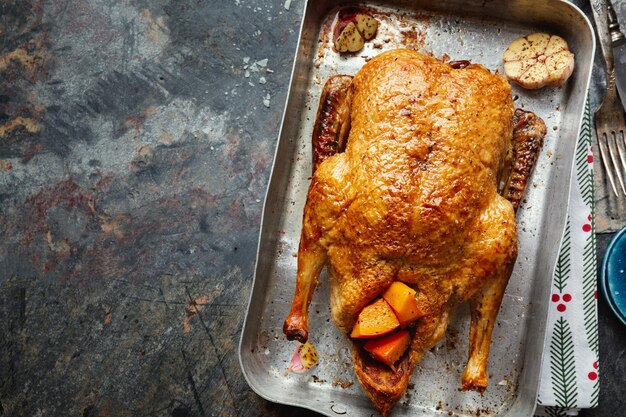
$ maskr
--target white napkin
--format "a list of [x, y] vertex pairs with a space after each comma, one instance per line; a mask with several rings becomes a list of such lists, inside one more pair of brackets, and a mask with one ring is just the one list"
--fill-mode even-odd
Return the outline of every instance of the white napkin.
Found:
[[567, 218], [558, 259], [553, 278], [547, 334], [544, 346], [544, 357], [536, 416], [559, 417], [578, 414], [578, 409], [596, 407], [598, 403], [599, 386], [598, 339], [596, 270], [596, 247], [594, 217], [593, 161], [590, 105], [588, 99], [577, 144], [575, 162], [572, 175]]

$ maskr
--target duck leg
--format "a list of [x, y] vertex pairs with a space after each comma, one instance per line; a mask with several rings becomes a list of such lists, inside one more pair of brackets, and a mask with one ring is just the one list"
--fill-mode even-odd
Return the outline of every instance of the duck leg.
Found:
[[[505, 290], [514, 265], [514, 260], [503, 268], [499, 268], [494, 277], [470, 299], [471, 320], [470, 329], [470, 341], [469, 358], [463, 376], [463, 389], [474, 389], [482, 392], [487, 386], [488, 379], [486, 371], [491, 340], [491, 335]], [[515, 211], [519, 207], [525, 187], [534, 167], [541, 149], [546, 131], [546, 126], [542, 119], [532, 113], [517, 109], [514, 114], [513, 149], [513, 162], [509, 177], [502, 190], [502, 196], [510, 201]]]
[[350, 111], [352, 100], [352, 76], [342, 75], [337, 75], [329, 78], [324, 87], [321, 95], [312, 137], [313, 153], [313, 172], [315, 172], [320, 163], [334, 154], [344, 151], [350, 127]]
[[[304, 216], [303, 227], [298, 252], [298, 261], [295, 292], [290, 312], [284, 323], [283, 330], [288, 340], [297, 340], [304, 344], [308, 338], [308, 308], [318, 281], [319, 274], [327, 259], [326, 249], [319, 242], [320, 237], [311, 211], [315, 210], [315, 206], [309, 206], [307, 198]], [[352, 93], [352, 77], [339, 75], [330, 78], [325, 85], [322, 93], [312, 136], [313, 154], [313, 174], [324, 160], [335, 154], [344, 150], [350, 126], [350, 109]]]
[[327, 257], [325, 249], [305, 235], [303, 230], [300, 242], [298, 253], [298, 268], [296, 279], [296, 287], [289, 315], [284, 323], [283, 331], [288, 340], [297, 340], [304, 344], [308, 339], [308, 307], [317, 284], [319, 275]]
[[513, 159], [512, 168], [502, 192], [503, 197], [510, 201], [513, 206], [514, 210], [517, 210], [521, 201], [528, 180], [531, 174], [540, 153], [546, 133], [546, 126], [543, 120], [532, 112], [516, 109], [513, 118]]
[[470, 328], [470, 341], [469, 358], [462, 377], [462, 386], [464, 390], [472, 389], [481, 392], [488, 386], [488, 379], [486, 370], [488, 361], [492, 332], [508, 280], [514, 263], [497, 277], [489, 282], [474, 295], [470, 300], [471, 321]]

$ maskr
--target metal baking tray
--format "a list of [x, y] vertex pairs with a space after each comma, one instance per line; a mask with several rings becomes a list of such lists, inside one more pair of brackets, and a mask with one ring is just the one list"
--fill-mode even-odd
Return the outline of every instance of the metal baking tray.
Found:
[[462, 371], [467, 359], [469, 310], [461, 307], [451, 321], [445, 340], [426, 354], [416, 369], [406, 394], [393, 411], [394, 416], [424, 415], [435, 416], [531, 416], [535, 407], [542, 359], [551, 281], [566, 214], [573, 159], [592, 69], [594, 38], [590, 23], [578, 8], [563, 0], [526, 0], [496, 1], [474, 0], [413, 1], [391, 0], [365, 3], [382, 23], [377, 36], [355, 55], [340, 55], [332, 51], [331, 24], [338, 6], [352, 3], [327, 0], [311, 0], [306, 4], [287, 101], [264, 208], [253, 289], [240, 343], [239, 357], [244, 376], [253, 390], [270, 401], [304, 407], [326, 415], [370, 416], [377, 414], [360, 386], [352, 370], [350, 341], [330, 321], [328, 276], [325, 269], [310, 307], [310, 340], [318, 349], [320, 363], [304, 375], [285, 372], [298, 342], [287, 342], [282, 333], [282, 324], [288, 313], [295, 286], [296, 260], [303, 210], [311, 174], [311, 134], [321, 90], [326, 79], [333, 74], [353, 74], [371, 57], [385, 50], [401, 47], [413, 48], [440, 58], [465, 59], [502, 72], [501, 56], [509, 43], [517, 37], [543, 30], [563, 36], [576, 56], [576, 66], [571, 78], [564, 87], [530, 91], [513, 86], [516, 106], [531, 110], [544, 119], [548, 127], [545, 144], [518, 215], [519, 254], [493, 334], [489, 366], [490, 385], [484, 395], [459, 390]]

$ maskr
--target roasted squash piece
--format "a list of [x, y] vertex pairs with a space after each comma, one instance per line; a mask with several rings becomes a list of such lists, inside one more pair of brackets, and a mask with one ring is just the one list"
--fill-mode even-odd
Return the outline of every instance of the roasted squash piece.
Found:
[[383, 294], [382, 296], [387, 302], [393, 310], [398, 318], [401, 327], [405, 328], [416, 320], [424, 315], [424, 313], [419, 307], [416, 298], [416, 291], [407, 285], [399, 281], [395, 281], [390, 286]]
[[388, 303], [383, 298], [379, 298], [364, 308], [359, 315], [351, 334], [351, 338], [372, 338], [381, 336], [391, 332], [400, 326], [398, 319]]
[[394, 369], [394, 365], [404, 353], [409, 345], [410, 341], [410, 335], [408, 331], [400, 330], [381, 337], [370, 340], [363, 347], [373, 358], [385, 364]]

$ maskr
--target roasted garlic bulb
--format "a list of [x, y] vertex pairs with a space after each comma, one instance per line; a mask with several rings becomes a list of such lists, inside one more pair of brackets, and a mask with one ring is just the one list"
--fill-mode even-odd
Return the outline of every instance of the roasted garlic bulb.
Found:
[[503, 56], [505, 74], [512, 81], [528, 89], [538, 89], [547, 85], [556, 86], [563, 85], [573, 72], [574, 64], [574, 54], [570, 52], [566, 41], [561, 37], [544, 33], [535, 33], [514, 40], [506, 50]]

